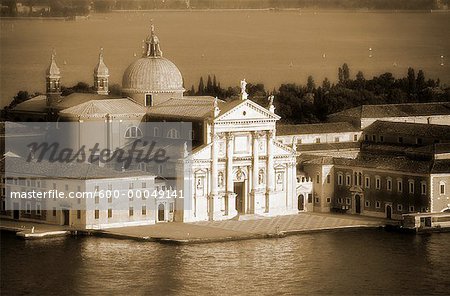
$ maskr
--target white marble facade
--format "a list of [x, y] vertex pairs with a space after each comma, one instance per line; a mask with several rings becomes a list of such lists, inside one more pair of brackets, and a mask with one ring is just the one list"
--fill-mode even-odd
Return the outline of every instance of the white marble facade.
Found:
[[255, 214], [265, 216], [272, 216], [298, 213], [296, 191], [296, 164], [295, 151], [275, 140], [276, 124], [279, 116], [251, 101], [245, 99], [237, 105], [225, 112], [218, 111], [213, 118], [207, 121], [206, 128], [209, 133], [206, 144], [195, 149], [185, 159], [180, 161], [178, 166], [179, 174], [184, 174], [185, 178], [179, 178], [177, 188], [184, 188], [185, 198], [177, 201], [175, 219], [179, 221], [188, 222], [211, 220], [224, 220], [233, 218], [239, 215]]

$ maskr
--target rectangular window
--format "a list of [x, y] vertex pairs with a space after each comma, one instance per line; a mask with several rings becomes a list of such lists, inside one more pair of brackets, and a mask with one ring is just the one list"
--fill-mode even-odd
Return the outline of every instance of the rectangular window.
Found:
[[146, 207], [147, 206], [143, 205], [141, 210], [141, 214], [144, 216], [145, 216], [147, 212], [146, 211]]
[[129, 183], [129, 189], [134, 189], [134, 183]]
[[400, 204], [397, 205], [397, 209], [400, 213], [403, 209], [403, 206]]
[[399, 143], [403, 143], [403, 137], [398, 137], [398, 141]]
[[339, 174], [338, 177], [338, 185], [343, 185], [343, 175]]
[[342, 198], [338, 198], [338, 203], [341, 204], [343, 203], [343, 199]]
[[134, 211], [133, 207], [129, 207], [129, 215], [130, 217], [134, 215]]
[[445, 184], [441, 183], [440, 186], [440, 194], [445, 194]]
[[97, 195], [95, 195], [95, 204], [98, 204], [99, 202], [99, 196]]
[[97, 208], [94, 212], [94, 217], [95, 219], [99, 219], [99, 211]]
[[340, 140], [339, 137], [335, 137], [334, 141], [337, 143], [339, 143]]
[[52, 214], [55, 218], [56, 215], [56, 211], [57, 213], [56, 207], [53, 207]]
[[384, 142], [384, 136], [379, 136], [380, 142]]
[[146, 188], [146, 182], [142, 182], [142, 188]]
[[375, 142], [376, 142], [376, 135], [372, 135], [372, 141]]
[[113, 214], [113, 211], [110, 207], [108, 210], [108, 218], [112, 218]]
[[401, 180], [399, 180], [397, 184], [398, 184], [397, 190], [399, 191], [397, 192], [402, 192], [403, 188], [402, 184], [403, 186], [403, 184]]
[[370, 202], [369, 201], [365, 201], [365, 207], [370, 207]]
[[391, 179], [387, 179], [387, 189], [388, 191], [392, 191], [392, 180]]
[[327, 203], [331, 203], [331, 198], [327, 198], [326, 201]]
[[316, 197], [315, 200], [316, 203], [319, 203], [320, 202], [320, 198]]
[[417, 144], [419, 145], [423, 143], [423, 142], [422, 138], [417, 138], [416, 141]]
[[31, 214], [31, 205], [28, 201], [26, 204], [26, 214]]
[[369, 136], [367, 135], [364, 136], [365, 141], [368, 141], [369, 140]]
[[36, 215], [41, 215], [41, 204], [40, 203], [36, 203]]
[[410, 212], [414, 212], [415, 210], [414, 206], [410, 206], [409, 209]]
[[378, 201], [376, 201], [376, 208], [380, 208], [381, 206], [380, 202]]
[[331, 182], [331, 175], [327, 175], [327, 183], [330, 184]]
[[145, 106], [152, 106], [153, 101], [152, 98], [152, 94], [146, 94], [145, 97]]
[[353, 141], [355, 142], [358, 141], [358, 136], [356, 133], [353, 137]]
[[351, 204], [351, 200], [352, 199], [348, 198], [347, 197], [346, 202], [349, 206]]
[[169, 204], [169, 212], [172, 213], [174, 212], [174, 203], [173, 202]]
[[370, 177], [365, 177], [365, 186], [366, 188], [370, 188]]
[[308, 203], [312, 203], [312, 194], [308, 194]]
[[316, 138], [315, 141], [318, 145], [321, 141], [320, 138]]
[[318, 173], [316, 176], [316, 183], [319, 184], [320, 182], [320, 176]]
[[381, 189], [381, 178], [380, 177], [376, 177], [376, 189], [379, 190]]
[[81, 210], [77, 210], [77, 218], [78, 220], [81, 219]]

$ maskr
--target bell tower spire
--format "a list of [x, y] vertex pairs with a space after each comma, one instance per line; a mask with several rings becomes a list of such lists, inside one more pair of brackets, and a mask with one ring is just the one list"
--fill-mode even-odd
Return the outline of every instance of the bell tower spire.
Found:
[[52, 107], [57, 100], [59, 100], [61, 93], [61, 86], [60, 82], [61, 78], [61, 73], [59, 68], [56, 63], [56, 55], [55, 50], [53, 50], [51, 56], [50, 64], [46, 71], [46, 84], [47, 106]]
[[109, 70], [105, 64], [104, 62], [103, 55], [103, 48], [100, 48], [99, 59], [97, 66], [94, 69], [94, 88], [97, 93], [101, 95], [108, 95], [109, 91]]
[[143, 57], [158, 58], [162, 57], [162, 52], [160, 48], [160, 43], [158, 38], [155, 34], [155, 28], [153, 24], [151, 26], [151, 32], [149, 36], [147, 38], [145, 42], [146, 44], [146, 49], [144, 53]]

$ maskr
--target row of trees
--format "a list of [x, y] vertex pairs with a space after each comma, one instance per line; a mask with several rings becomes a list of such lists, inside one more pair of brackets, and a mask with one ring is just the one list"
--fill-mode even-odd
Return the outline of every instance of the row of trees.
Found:
[[[309, 123], [326, 121], [329, 114], [365, 104], [387, 104], [440, 101], [450, 101], [450, 88], [441, 86], [440, 79], [426, 79], [424, 71], [409, 68], [406, 77], [396, 78], [390, 73], [385, 73], [367, 80], [361, 70], [352, 78], [350, 69], [347, 63], [338, 68], [337, 83], [332, 83], [326, 77], [318, 87], [313, 77], [309, 76], [305, 85], [293, 83], [284, 84], [268, 93], [263, 84], [247, 84], [247, 91], [251, 99], [264, 106], [268, 105], [267, 98], [270, 94], [275, 94], [275, 101], [276, 113], [281, 116], [284, 122], [295, 123]], [[186, 95], [207, 95], [229, 100], [238, 98], [240, 93], [239, 87], [222, 88], [215, 75], [208, 75], [205, 85], [203, 77], [201, 77], [196, 91], [193, 85]]]
[[[450, 88], [441, 85], [440, 80], [427, 78], [422, 70], [417, 71], [412, 68], [408, 69], [406, 76], [397, 79], [390, 73], [385, 73], [367, 80], [361, 70], [352, 78], [351, 71], [347, 63], [338, 68], [337, 83], [331, 83], [329, 79], [325, 78], [320, 85], [317, 85], [313, 77], [309, 76], [305, 85], [295, 83], [283, 84], [277, 89], [268, 92], [262, 84], [247, 83], [247, 91], [250, 99], [263, 106], [268, 106], [267, 97], [272, 93], [275, 97], [276, 113], [281, 116], [282, 120], [287, 123], [310, 123], [326, 121], [329, 114], [365, 104], [386, 104], [443, 101], [450, 102]], [[201, 76], [196, 90], [194, 86], [186, 92], [186, 96], [211, 96], [226, 100], [238, 99], [241, 91], [239, 86], [223, 88], [215, 75], [207, 75], [206, 84]], [[93, 87], [82, 81], [71, 87], [62, 87], [62, 95], [66, 96], [75, 92], [94, 93]], [[20, 91], [14, 98], [9, 106], [5, 108], [4, 112], [35, 95], [30, 95], [25, 91]], [[118, 84], [112, 84], [110, 88], [110, 95], [121, 96], [121, 89]]]
[[44, 17], [58, 17], [81, 16], [85, 16], [89, 14], [91, 9], [91, 0], [1, 0], [1, 4], [2, 8], [1, 13], [2, 16], [21, 16]]

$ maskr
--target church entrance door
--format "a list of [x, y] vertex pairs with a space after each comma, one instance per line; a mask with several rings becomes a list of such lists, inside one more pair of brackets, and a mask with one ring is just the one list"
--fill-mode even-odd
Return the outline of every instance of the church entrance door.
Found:
[[245, 193], [244, 188], [245, 190], [244, 183], [245, 182], [235, 182], [234, 185], [234, 192], [236, 195], [236, 209], [239, 214], [244, 214], [245, 212]]

